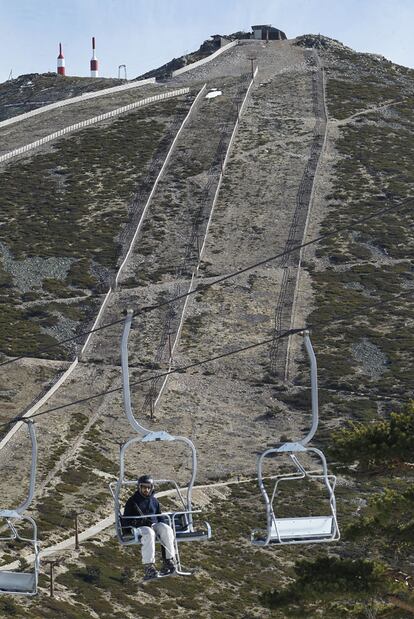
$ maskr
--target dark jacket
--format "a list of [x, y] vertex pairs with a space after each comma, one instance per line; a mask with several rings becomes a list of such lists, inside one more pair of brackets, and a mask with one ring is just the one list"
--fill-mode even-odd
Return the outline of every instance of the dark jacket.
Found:
[[145, 497], [137, 490], [126, 502], [124, 510], [124, 516], [136, 516], [149, 515], [152, 517], [146, 518], [141, 518], [137, 519], [127, 518], [122, 518], [122, 526], [126, 528], [128, 525], [136, 527], [149, 526], [158, 522], [164, 522], [164, 518], [156, 516], [162, 512], [158, 499], [154, 496], [154, 491], [147, 497]]

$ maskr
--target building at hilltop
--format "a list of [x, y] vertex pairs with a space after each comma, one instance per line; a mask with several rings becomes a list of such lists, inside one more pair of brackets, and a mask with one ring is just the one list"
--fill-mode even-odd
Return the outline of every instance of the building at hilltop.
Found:
[[252, 36], [253, 39], [264, 40], [283, 40], [287, 39], [286, 34], [282, 31], [270, 25], [253, 25], [252, 28], [253, 33]]
[[199, 52], [210, 54], [236, 39], [271, 40], [283, 40], [287, 39], [286, 33], [270, 25], [252, 25], [252, 33], [248, 32], [240, 31], [227, 35], [214, 34], [200, 46]]

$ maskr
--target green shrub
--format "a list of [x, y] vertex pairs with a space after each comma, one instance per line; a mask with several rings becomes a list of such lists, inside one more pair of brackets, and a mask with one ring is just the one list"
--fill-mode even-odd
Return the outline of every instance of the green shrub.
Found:
[[323, 557], [313, 561], [301, 561], [295, 566], [296, 580], [285, 588], [281, 590], [272, 590], [264, 595], [263, 599], [270, 608], [277, 608], [281, 606], [319, 600], [325, 601], [344, 599], [363, 600], [390, 590], [390, 584], [386, 577], [386, 569], [382, 564], [365, 560], [359, 560], [343, 559], [335, 557]]
[[4, 616], [16, 616], [18, 613], [19, 609], [18, 607], [12, 599], [7, 597], [0, 599], [0, 611], [3, 617]]
[[93, 566], [87, 566], [84, 574], [83, 572], [81, 576], [86, 582], [99, 586], [101, 583], [101, 571], [99, 567]]
[[414, 454], [414, 443], [412, 439], [414, 428], [414, 404], [412, 401], [402, 413], [391, 413], [389, 420], [377, 421], [369, 424], [359, 423], [353, 423], [347, 428], [333, 434], [334, 445], [331, 449], [331, 457], [347, 463], [358, 461], [360, 468], [394, 467], [399, 466], [408, 461], [412, 461]]
[[414, 484], [401, 492], [393, 489], [387, 489], [383, 492], [372, 497], [364, 511], [363, 516], [345, 530], [345, 537], [350, 540], [366, 540], [369, 536], [371, 545], [374, 543], [387, 546], [397, 551], [400, 557], [402, 553], [406, 555], [412, 551], [414, 546]]

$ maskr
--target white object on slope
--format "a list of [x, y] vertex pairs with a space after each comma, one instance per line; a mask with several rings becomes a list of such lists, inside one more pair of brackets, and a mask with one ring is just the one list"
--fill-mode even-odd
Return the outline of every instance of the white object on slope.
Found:
[[212, 89], [210, 92], [209, 91], [205, 97], [206, 98], [211, 99], [209, 98], [214, 98], [218, 96], [222, 95], [222, 91], [216, 89]]

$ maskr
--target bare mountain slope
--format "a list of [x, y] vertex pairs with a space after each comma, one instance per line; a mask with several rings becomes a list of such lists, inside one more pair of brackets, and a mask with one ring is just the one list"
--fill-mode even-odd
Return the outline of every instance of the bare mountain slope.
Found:
[[[229, 479], [237, 483], [195, 497], [196, 505], [205, 506], [214, 528], [214, 542], [183, 550], [183, 561], [201, 567], [195, 578], [186, 581], [172, 579], [137, 594], [137, 551], [118, 549], [109, 530], [84, 546], [79, 556], [69, 552], [57, 574], [58, 600], [48, 601], [44, 596], [15, 608], [17, 616], [130, 617], [198, 616], [207, 617], [363, 616], [366, 604], [379, 616], [397, 617], [403, 606], [412, 604], [410, 588], [402, 585], [413, 557], [409, 534], [402, 527], [394, 538], [382, 490], [392, 497], [397, 525], [408, 517], [412, 485], [411, 452], [404, 433], [410, 432], [410, 414], [402, 427], [390, 414], [412, 396], [412, 205], [400, 206], [412, 194], [412, 72], [370, 55], [358, 54], [330, 39], [308, 35], [294, 41], [243, 41], [213, 61], [153, 88], [190, 87], [190, 94], [78, 133], [40, 153], [8, 164], [0, 170], [3, 185], [1, 349], [4, 355], [35, 354], [40, 346], [88, 327], [127, 249], [153, 183], [175, 134], [203, 84], [207, 83], [179, 137], [152, 199], [115, 292], [111, 296], [100, 325], [121, 319], [123, 310], [163, 303], [187, 291], [192, 274], [195, 285], [209, 283], [188, 299], [136, 316], [130, 338], [131, 382], [168, 370], [171, 344], [184, 322], [171, 367], [183, 366], [265, 340], [270, 343], [171, 376], [158, 402], [162, 381], [155, 379], [132, 388], [134, 410], [145, 426], [191, 437], [199, 452], [198, 483]], [[308, 372], [298, 335], [288, 345], [276, 339], [281, 331], [310, 324], [319, 365], [321, 421], [315, 444], [327, 449], [338, 476], [338, 513], [344, 540], [332, 546], [253, 550], [247, 541], [251, 529], [264, 523], [263, 507], [256, 485], [243, 479], [255, 475], [256, 455], [275, 442], [302, 437], [309, 424]], [[132, 433], [123, 416], [120, 389], [38, 418], [39, 476], [34, 508], [45, 543], [64, 539], [72, 525], [71, 511], [78, 510], [81, 530], [107, 516], [112, 508], [106, 484], [117, 475], [119, 444]], [[42, 410], [120, 387], [120, 323], [94, 334], [76, 369]], [[3, 367], [3, 422], [29, 404], [40, 382], [53, 379], [76, 353], [74, 345], [44, 352], [45, 359], [24, 360]], [[130, 456], [127, 465], [132, 478], [151, 464], [154, 474], [184, 483], [190, 471], [185, 452], [162, 445]], [[15, 499], [27, 457], [24, 437], [18, 433], [0, 455], [10, 483], [0, 491], [6, 504]], [[289, 514], [321, 508], [314, 489], [301, 486], [282, 506]], [[255, 67], [259, 70], [246, 102], [215, 203], [223, 160]], [[291, 253], [215, 285], [215, 279], [285, 251]], [[347, 419], [362, 423], [356, 448], [353, 435], [334, 435]], [[292, 248], [323, 233], [333, 233], [302, 251]], [[378, 441], [363, 442], [363, 427], [378, 428]], [[352, 223], [383, 208], [389, 210], [359, 226]], [[398, 432], [381, 439], [389, 424], [397, 424]], [[211, 87], [223, 92], [212, 100], [204, 97]], [[394, 457], [393, 444], [403, 446], [400, 459]], [[18, 139], [32, 141], [31, 126]], [[9, 463], [12, 452], [18, 454], [17, 469]], [[357, 457], [359, 444], [367, 459]]]

